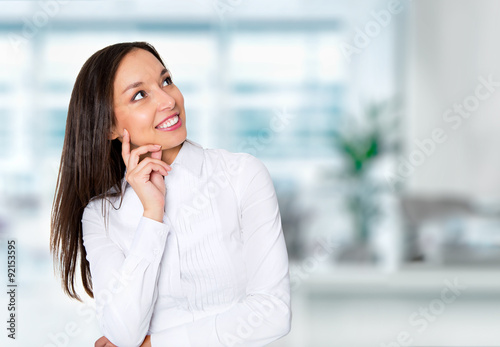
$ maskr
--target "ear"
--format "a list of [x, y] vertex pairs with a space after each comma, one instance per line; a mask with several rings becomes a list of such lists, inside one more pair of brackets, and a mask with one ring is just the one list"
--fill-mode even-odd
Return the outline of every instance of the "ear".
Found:
[[113, 140], [117, 138], [121, 138], [120, 134], [116, 131], [115, 127], [113, 127], [112, 131], [108, 134], [108, 138], [109, 140]]

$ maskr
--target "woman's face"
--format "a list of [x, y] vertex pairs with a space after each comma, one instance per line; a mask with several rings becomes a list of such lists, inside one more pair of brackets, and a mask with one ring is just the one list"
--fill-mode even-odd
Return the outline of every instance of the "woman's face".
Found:
[[116, 121], [116, 126], [112, 132], [112, 139], [118, 138], [122, 141], [124, 127], [129, 132], [131, 141], [131, 149], [148, 144], [157, 144], [162, 146], [164, 156], [169, 150], [174, 151], [176, 155], [187, 135], [185, 123], [186, 119], [183, 96], [179, 90], [173, 83], [168, 72], [156, 57], [148, 51], [141, 49], [134, 49], [125, 56], [121, 62], [116, 73], [114, 84], [114, 110]]

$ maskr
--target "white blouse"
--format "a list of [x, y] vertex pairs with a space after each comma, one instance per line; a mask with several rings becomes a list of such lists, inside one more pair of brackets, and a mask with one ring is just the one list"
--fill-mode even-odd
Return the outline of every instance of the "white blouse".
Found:
[[275, 190], [267, 169], [259, 159], [247, 153], [232, 153], [222, 149], [205, 149], [193, 141], [186, 139], [172, 165], [172, 169], [165, 178], [166, 190], [166, 202], [163, 223], [143, 216], [143, 205], [132, 188], [123, 177], [122, 184], [125, 190], [122, 206], [119, 199], [105, 202], [110, 223], [102, 216], [101, 199], [92, 200], [85, 208], [82, 219], [83, 239], [91, 272], [98, 321], [103, 334], [118, 347], [140, 346], [146, 335], [151, 335], [152, 346], [263, 346], [287, 334], [291, 326], [290, 287], [288, 259]]

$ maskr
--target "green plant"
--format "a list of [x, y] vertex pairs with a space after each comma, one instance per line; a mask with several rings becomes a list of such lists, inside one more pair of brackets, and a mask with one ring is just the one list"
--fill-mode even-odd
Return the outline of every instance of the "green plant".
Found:
[[397, 154], [400, 149], [400, 118], [396, 111], [397, 103], [390, 101], [368, 104], [359, 117], [347, 116], [332, 137], [332, 143], [336, 151], [342, 156], [344, 163], [342, 172], [335, 175], [348, 185], [347, 203], [355, 219], [356, 225], [357, 240], [363, 242], [368, 240], [370, 224], [380, 217], [380, 207], [377, 201], [377, 195], [386, 188], [385, 182], [377, 181], [371, 173], [376, 168], [375, 161], [384, 155]]

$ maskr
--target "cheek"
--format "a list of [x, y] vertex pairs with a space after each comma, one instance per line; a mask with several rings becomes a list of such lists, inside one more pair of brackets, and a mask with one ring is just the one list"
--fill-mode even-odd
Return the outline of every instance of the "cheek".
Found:
[[184, 105], [184, 99], [182, 94], [179, 89], [177, 89], [175, 97], [176, 101], [176, 103], [180, 105]]
[[116, 113], [116, 118], [119, 124], [123, 127], [133, 129], [139, 129], [151, 126], [152, 116], [154, 117], [154, 111], [151, 110], [151, 107], [147, 107], [146, 105], [139, 106], [133, 105], [128, 106], [120, 107], [120, 112]]
[[117, 107], [114, 107], [113, 114], [112, 118], [113, 117], [114, 118], [113, 122], [116, 129], [120, 129], [121, 132], [122, 130], [122, 129], [127, 127], [125, 117], [123, 116], [123, 112], [121, 108]]
[[147, 108], [140, 108], [142, 109], [137, 109], [132, 111], [131, 113], [130, 122], [134, 123], [138, 128], [149, 126], [154, 115], [154, 112], [152, 112]]

